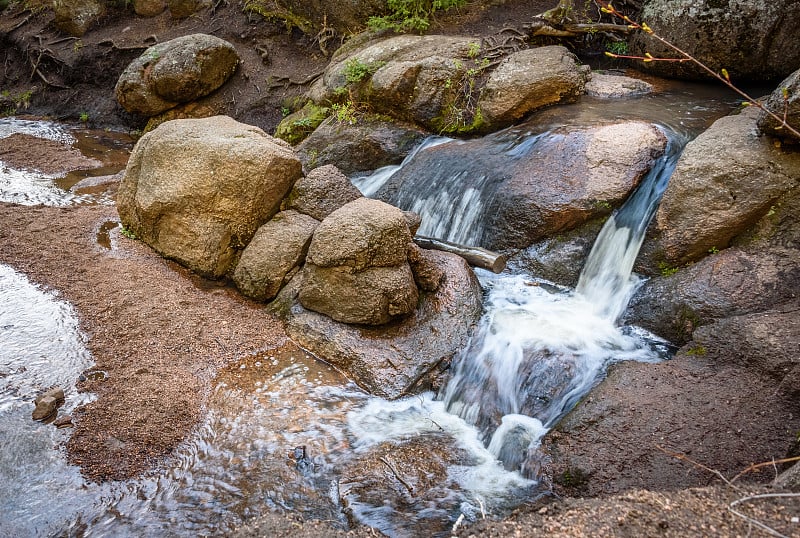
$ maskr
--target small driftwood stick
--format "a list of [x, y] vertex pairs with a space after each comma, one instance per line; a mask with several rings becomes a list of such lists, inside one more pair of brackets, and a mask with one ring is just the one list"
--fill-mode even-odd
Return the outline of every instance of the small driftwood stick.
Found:
[[415, 236], [414, 241], [420, 248], [431, 250], [437, 250], [452, 253], [462, 257], [471, 265], [489, 270], [495, 273], [501, 273], [505, 268], [507, 260], [507, 256], [478, 247], [472, 247], [448, 242], [432, 238], [421, 236]]

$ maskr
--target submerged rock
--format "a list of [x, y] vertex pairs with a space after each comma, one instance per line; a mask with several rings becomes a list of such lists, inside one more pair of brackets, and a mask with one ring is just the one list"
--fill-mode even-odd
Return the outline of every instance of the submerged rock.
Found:
[[585, 91], [588, 96], [603, 98], [612, 98], [635, 97], [651, 93], [653, 90], [653, 85], [643, 80], [621, 75], [617, 75], [602, 73], [591, 73], [589, 80], [586, 82]]
[[35, 408], [32, 414], [33, 420], [42, 421], [47, 421], [55, 417], [58, 408], [65, 403], [65, 395], [63, 389], [55, 387], [48, 390], [38, 396], [35, 400]]
[[123, 225], [165, 257], [171, 258], [204, 276], [220, 277], [229, 270], [236, 253], [248, 244], [259, 227], [277, 213], [282, 200], [302, 173], [300, 162], [290, 149], [258, 128], [239, 123], [228, 117], [219, 116], [200, 120], [176, 120], [165, 123], [139, 140], [133, 150], [118, 194], [117, 205]]

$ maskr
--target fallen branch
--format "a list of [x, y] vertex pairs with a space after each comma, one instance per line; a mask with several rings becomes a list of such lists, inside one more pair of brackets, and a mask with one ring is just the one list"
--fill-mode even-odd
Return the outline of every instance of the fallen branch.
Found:
[[668, 455], [676, 459], [687, 462], [695, 466], [713, 474], [720, 478], [721, 480], [734, 489], [739, 490], [738, 488], [719, 471], [706, 466], [690, 458], [685, 454], [669, 450], [657, 444], [656, 448]]
[[800, 461], [800, 456], [795, 457], [787, 458], [782, 459], [759, 463], [760, 464], [753, 464], [749, 466], [736, 475], [731, 479], [731, 483], [735, 481], [743, 475], [750, 472], [754, 471], [760, 468], [770, 466], [774, 466], [778, 464]]
[[395, 467], [389, 460], [384, 457], [379, 457], [380, 461], [384, 463], [403, 486], [405, 486], [408, 491], [411, 495], [414, 495], [414, 490], [413, 486], [408, 483], [400, 474]]
[[478, 247], [465, 246], [433, 238], [421, 236], [415, 236], [414, 241], [419, 247], [429, 250], [437, 250], [450, 253], [455, 254], [465, 259], [470, 265], [489, 270], [495, 273], [500, 273], [506, 268], [507, 258], [505, 255], [497, 253]]

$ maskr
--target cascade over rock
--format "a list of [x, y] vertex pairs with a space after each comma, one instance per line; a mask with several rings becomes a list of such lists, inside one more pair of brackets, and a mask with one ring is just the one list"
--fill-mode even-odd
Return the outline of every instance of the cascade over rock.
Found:
[[[525, 248], [534, 242], [575, 228], [594, 218], [606, 216], [622, 202], [665, 150], [667, 138], [653, 125], [636, 121], [551, 132], [536, 136], [512, 129], [474, 140], [449, 142], [424, 148], [379, 186], [374, 196], [399, 207], [419, 213], [424, 218], [419, 234], [458, 243], [485, 247], [490, 249]], [[380, 179], [380, 171], [373, 176]], [[362, 188], [373, 188], [366, 183]]]
[[524, 248], [537, 240], [573, 229], [594, 217], [606, 214], [623, 201], [664, 151], [667, 139], [655, 126], [641, 122], [625, 122], [555, 134], [538, 143], [529, 158], [522, 159], [499, 188], [488, 210], [489, 220], [485, 238], [489, 249]]
[[[716, 72], [726, 68], [734, 80], [768, 80], [786, 76], [800, 67], [800, 42], [797, 38], [797, 22], [800, 18], [800, 3], [794, 0], [645, 0], [640, 17], [660, 36], [677, 45]], [[687, 78], [709, 78], [707, 74], [690, 62], [664, 62], [655, 61], [640, 64], [644, 69], [663, 76]], [[632, 38], [632, 50], [638, 54], [650, 53], [656, 57], [677, 57], [676, 53], [644, 33], [636, 33]]]
[[249, 243], [258, 228], [278, 211], [281, 201], [302, 173], [300, 162], [284, 142], [271, 137], [258, 128], [239, 123], [228, 117], [219, 116], [205, 119], [169, 121], [140, 138], [133, 150], [118, 194], [117, 205], [123, 225], [165, 257], [171, 258], [203, 275], [217, 278], [227, 272], [237, 251]]
[[152, 117], [181, 103], [185, 103], [207, 95], [222, 85], [234, 72], [239, 62], [239, 58], [235, 48], [229, 43], [214, 36], [203, 34], [191, 34], [152, 46], [126, 68], [116, 84], [115, 93], [118, 101], [127, 111]]
[[669, 265], [678, 266], [701, 258], [711, 250], [726, 248], [733, 239], [770, 211], [782, 196], [800, 184], [800, 154], [775, 146], [769, 138], [760, 136], [755, 125], [760, 112], [752, 107], [737, 115], [720, 118], [710, 128], [688, 144], [680, 159], [657, 212], [655, 222], [658, 235], [656, 248]]

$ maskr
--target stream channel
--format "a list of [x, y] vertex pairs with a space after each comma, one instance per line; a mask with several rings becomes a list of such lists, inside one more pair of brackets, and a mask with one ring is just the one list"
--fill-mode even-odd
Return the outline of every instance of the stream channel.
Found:
[[[70, 431], [30, 420], [35, 395], [54, 384], [66, 390], [65, 413], [92, 400], [92, 394], [78, 394], [74, 383], [93, 363], [75, 311], [52, 290], [43, 289], [9, 266], [0, 267], [0, 536], [223, 536], [262, 512], [277, 511], [328, 521], [344, 529], [355, 521], [373, 526], [390, 536], [446, 535], [456, 521], [498, 516], [547, 492], [538, 482], [540, 440], [602, 377], [608, 364], [622, 360], [657, 361], [669, 358], [669, 344], [641, 329], [615, 325], [640, 281], [631, 271], [646, 228], [684, 143], [732, 108], [733, 100], [714, 88], [684, 84], [651, 96], [615, 101], [588, 99], [537, 114], [524, 124], [471, 142], [475, 151], [504, 152], [511, 157], [529, 151], [553, 126], [583, 126], [620, 119], [639, 119], [657, 124], [669, 136], [671, 149], [623, 207], [610, 217], [596, 242], [576, 290], [556, 286], [533, 275], [476, 271], [485, 290], [484, 315], [469, 346], [453, 362], [451, 379], [439, 395], [430, 393], [391, 402], [371, 397], [334, 370], [295, 347], [243, 358], [217, 375], [204, 420], [162, 469], [136, 480], [98, 484], [86, 482], [62, 452]], [[369, 500], [352, 493], [358, 485], [357, 465], [383, 443], [441, 446], [452, 456], [425, 495]], [[66, 179], [14, 169], [0, 162], [0, 202], [61, 206], [112, 202], [106, 192], [75, 194]], [[411, 200], [412, 207], [423, 215], [424, 234], [467, 242], [480, 240], [480, 192], [470, 192], [459, 202], [450, 197], [445, 205], [470, 218], [467, 223]], [[123, 151], [113, 137], [43, 121], [0, 119], [0, 138], [15, 132], [76, 144], [88, 156], [119, 162], [90, 152]], [[391, 167], [354, 180], [367, 194], [399, 168]], [[464, 173], [491, 175], [489, 171], [465, 167], [436, 176], [442, 185]], [[116, 248], [112, 239], [115, 222], [101, 228], [97, 241], [106, 249]], [[435, 137], [424, 145], [461, 143]]]

